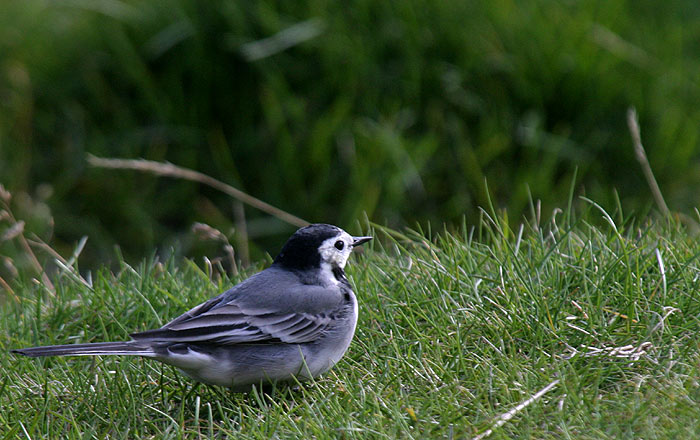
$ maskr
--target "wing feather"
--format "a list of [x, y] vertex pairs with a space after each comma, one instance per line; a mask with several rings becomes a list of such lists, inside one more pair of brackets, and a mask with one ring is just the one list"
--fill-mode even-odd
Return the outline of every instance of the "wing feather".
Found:
[[[332, 322], [329, 317], [341, 307], [342, 298], [339, 293], [317, 286], [302, 284], [294, 274], [275, 272], [268, 269], [252, 277], [228, 291], [184, 313], [159, 329], [137, 333], [131, 335], [134, 340], [156, 342], [187, 342], [235, 344], [270, 342], [300, 343], [314, 341], [328, 329]], [[284, 297], [280, 297], [278, 292], [284, 292]]]

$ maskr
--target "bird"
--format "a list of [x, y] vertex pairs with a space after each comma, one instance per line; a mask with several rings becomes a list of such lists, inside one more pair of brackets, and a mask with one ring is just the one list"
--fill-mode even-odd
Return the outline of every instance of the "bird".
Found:
[[326, 224], [311, 224], [296, 231], [287, 241], [270, 266], [215, 297], [191, 309], [159, 328], [130, 334], [130, 341], [42, 346], [14, 349], [13, 353], [30, 357], [122, 355], [149, 358], [174, 366], [196, 381], [230, 388], [239, 392], [249, 391], [256, 385], [268, 386], [277, 383], [309, 380], [326, 372], [344, 356], [354, 336], [358, 317], [358, 300], [343, 270], [353, 249], [371, 240], [371, 236], [352, 236], [337, 226]]

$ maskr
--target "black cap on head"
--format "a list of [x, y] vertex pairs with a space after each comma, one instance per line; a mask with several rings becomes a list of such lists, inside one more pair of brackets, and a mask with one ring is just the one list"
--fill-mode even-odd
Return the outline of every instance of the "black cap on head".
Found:
[[312, 224], [296, 231], [287, 241], [273, 263], [291, 269], [298, 269], [300, 270], [320, 267], [320, 255], [318, 251], [319, 246], [326, 240], [339, 234], [342, 230], [336, 226], [325, 224]]

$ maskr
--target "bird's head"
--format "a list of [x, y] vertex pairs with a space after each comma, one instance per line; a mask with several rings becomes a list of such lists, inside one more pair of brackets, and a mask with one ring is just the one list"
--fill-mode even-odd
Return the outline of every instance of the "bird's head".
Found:
[[366, 236], [354, 237], [336, 226], [325, 224], [312, 224], [298, 230], [289, 238], [276, 258], [274, 264], [285, 267], [289, 269], [306, 270], [328, 266], [332, 269], [343, 269], [354, 247], [358, 246], [372, 239]]

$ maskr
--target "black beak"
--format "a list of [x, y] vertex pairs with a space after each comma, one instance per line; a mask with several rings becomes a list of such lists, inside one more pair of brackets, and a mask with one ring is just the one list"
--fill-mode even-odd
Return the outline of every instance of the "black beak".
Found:
[[373, 237], [369, 236], [365, 236], [361, 237], [353, 237], [353, 241], [352, 246], [354, 247], [359, 246], [371, 240], [372, 240]]

